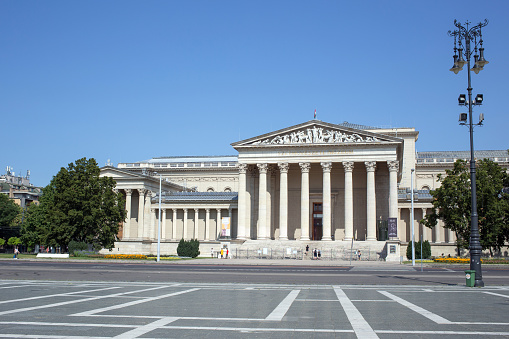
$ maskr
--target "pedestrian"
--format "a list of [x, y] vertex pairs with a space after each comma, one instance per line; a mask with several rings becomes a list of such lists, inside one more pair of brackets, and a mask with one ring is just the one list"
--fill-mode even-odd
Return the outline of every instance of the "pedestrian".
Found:
[[229, 250], [227, 247], [226, 252], [226, 258], [228, 258], [229, 254]]
[[318, 250], [318, 259], [321, 259], [321, 250]]
[[220, 251], [221, 259], [223, 258], [224, 251], [222, 247]]
[[316, 260], [317, 257], [317, 251], [318, 250], [314, 249], [313, 255]]
[[14, 249], [14, 258], [17, 259], [18, 259], [18, 257], [19, 251], [17, 247]]
[[211, 258], [215, 257], [214, 256], [213, 248], [211, 248]]
[[358, 259], [360, 262], [361, 258], [361, 252], [359, 249], [357, 252]]
[[306, 252], [305, 253], [307, 257], [309, 250], [309, 245], [306, 245]]

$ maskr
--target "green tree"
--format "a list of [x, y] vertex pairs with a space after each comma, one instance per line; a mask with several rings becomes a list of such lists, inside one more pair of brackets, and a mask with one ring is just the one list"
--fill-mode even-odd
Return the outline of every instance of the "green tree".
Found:
[[16, 228], [17, 220], [20, 220], [21, 208], [11, 199], [5, 194], [0, 194], [0, 236], [11, 236], [17, 234], [18, 230]]
[[[509, 202], [507, 195], [502, 192], [503, 188], [509, 184], [509, 177], [505, 170], [489, 159], [485, 159], [477, 162], [476, 171], [476, 185], [480, 238], [481, 246], [485, 249], [489, 249], [493, 256], [493, 249], [499, 249], [509, 238], [508, 226]], [[462, 160], [455, 161], [453, 170], [446, 170], [446, 176], [439, 175], [438, 179], [441, 183], [440, 187], [432, 191], [434, 211], [426, 216], [422, 221], [424, 225], [431, 228], [435, 227], [439, 219], [443, 220], [444, 226], [455, 232], [457, 240], [458, 253], [460, 248], [468, 248], [470, 236], [471, 197], [469, 164]]]
[[4, 245], [6, 241], [4, 240], [6, 239], [0, 238], [0, 247]]
[[[45, 206], [47, 205], [43, 204], [38, 205], [36, 204], [32, 204], [28, 206], [25, 212], [25, 220], [21, 227], [20, 233], [22, 242], [27, 245], [32, 250], [36, 244], [47, 244], [49, 226], [47, 220], [47, 216]], [[44, 195], [40, 198], [42, 202], [45, 197]]]
[[49, 185], [43, 189], [40, 210], [36, 209], [27, 222], [30, 226], [24, 229], [23, 236], [39, 240], [47, 246], [61, 246], [65, 248], [71, 240], [99, 245], [105, 248], [112, 248], [119, 229], [119, 225], [125, 218], [124, 200], [122, 194], [114, 191], [116, 183], [111, 177], [99, 177], [100, 170], [95, 160], [83, 158], [70, 163], [67, 168], [62, 168], [53, 178]]

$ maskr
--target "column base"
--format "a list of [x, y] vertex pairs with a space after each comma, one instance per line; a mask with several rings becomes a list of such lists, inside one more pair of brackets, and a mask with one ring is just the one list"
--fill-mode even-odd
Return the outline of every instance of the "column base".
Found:
[[332, 238], [330, 237], [322, 237], [321, 241], [332, 241]]
[[375, 238], [367, 238], [366, 241], [377, 241], [377, 239]]
[[307, 237], [302, 237], [301, 236], [300, 241], [310, 241], [310, 238], [309, 237], [305, 238]]
[[284, 241], [288, 240], [288, 237], [279, 237], [278, 241], [279, 240], [283, 240]]

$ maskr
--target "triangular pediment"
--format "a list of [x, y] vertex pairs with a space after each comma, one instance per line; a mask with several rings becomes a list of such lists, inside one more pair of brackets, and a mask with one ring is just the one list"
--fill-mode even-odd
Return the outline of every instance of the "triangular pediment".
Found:
[[145, 177], [146, 176], [142, 175], [132, 172], [113, 167], [107, 166], [100, 168], [101, 174], [101, 176], [109, 176], [114, 177], [117, 179], [140, 179]]
[[318, 120], [312, 120], [305, 123], [297, 125], [238, 142], [232, 144], [233, 148], [240, 147], [253, 147], [290, 146], [300, 146], [316, 144], [320, 145], [333, 144], [353, 144], [366, 143], [373, 144], [401, 142], [401, 139], [391, 137], [371, 132], [323, 122]]

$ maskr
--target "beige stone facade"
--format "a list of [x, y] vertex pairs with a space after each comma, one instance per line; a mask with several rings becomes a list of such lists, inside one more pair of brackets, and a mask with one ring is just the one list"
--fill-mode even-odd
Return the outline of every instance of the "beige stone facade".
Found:
[[[159, 182], [161, 177], [162, 188], [161, 203], [161, 253], [174, 254], [178, 240], [196, 238], [201, 242], [202, 254], [218, 250], [222, 242], [227, 242], [238, 251], [274, 246], [303, 249], [307, 244], [333, 251], [352, 246], [352, 240], [357, 249], [367, 245], [381, 256], [387, 239], [384, 230], [388, 218], [397, 218], [397, 237], [393, 238], [404, 246], [411, 238], [411, 210], [410, 198], [411, 170], [415, 168], [414, 187], [414, 225], [416, 241], [421, 236], [433, 244], [434, 255], [453, 252], [455, 236], [441, 225], [432, 230], [422, 226], [419, 222], [432, 208], [429, 190], [438, 187], [437, 175], [450, 166], [462, 152], [435, 152], [415, 153], [418, 132], [414, 128], [380, 129], [346, 123], [332, 125], [315, 119], [304, 123], [231, 144], [238, 154], [230, 156], [176, 157], [155, 158], [134, 163], [120, 163], [117, 168], [103, 167], [100, 174], [111, 176], [117, 181], [117, 188], [125, 194], [128, 217], [124, 224], [120, 241], [116, 243], [116, 251], [127, 253], [155, 253], [159, 223]], [[231, 232], [229, 237], [221, 237], [221, 222], [224, 217], [230, 217]], [[509, 158], [501, 152], [493, 151], [497, 162], [507, 167]]]

